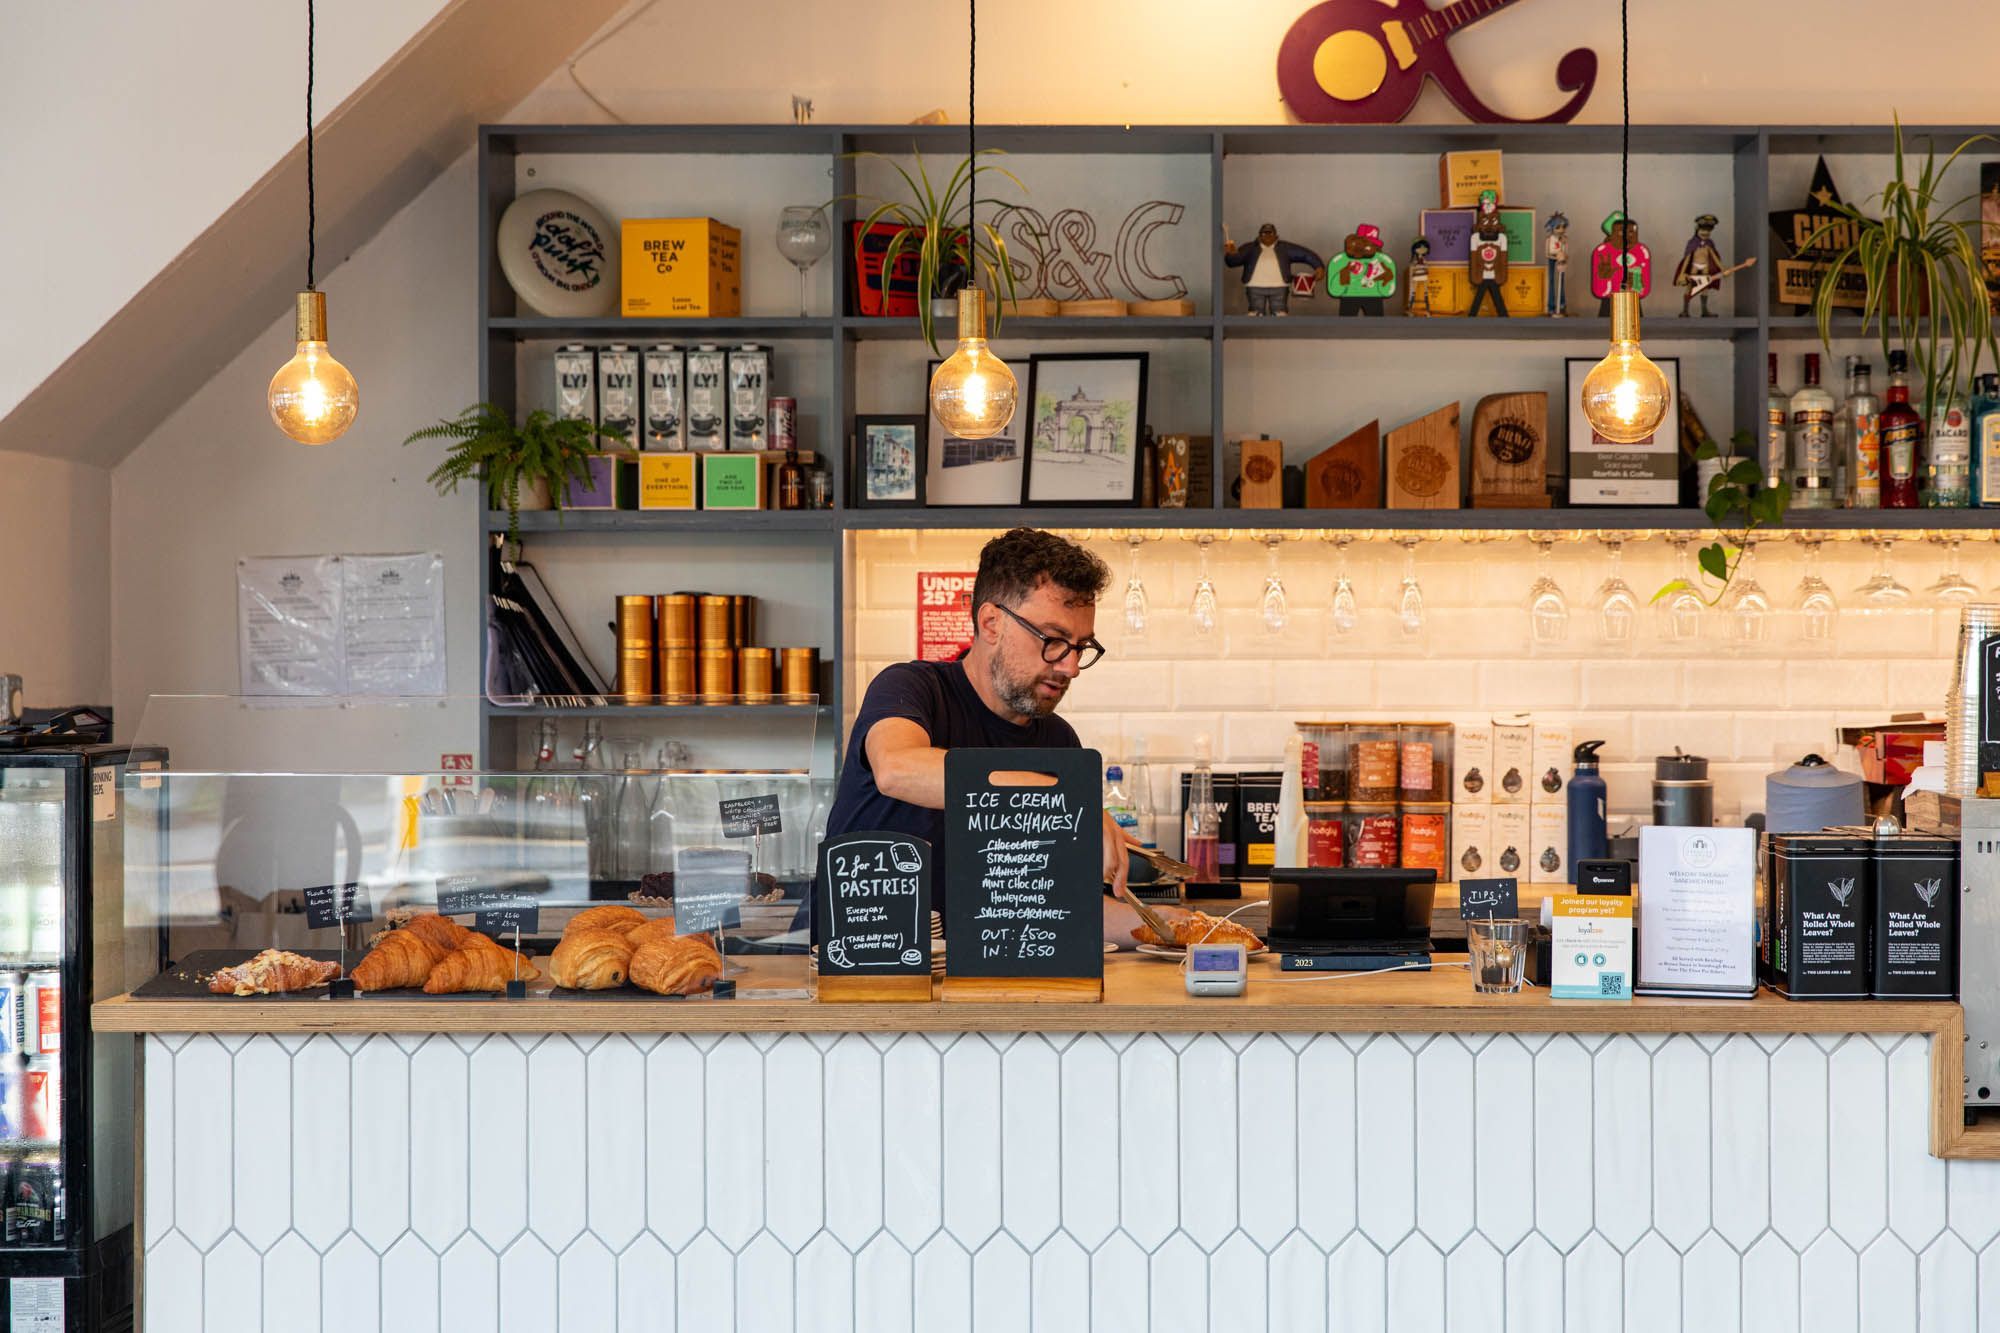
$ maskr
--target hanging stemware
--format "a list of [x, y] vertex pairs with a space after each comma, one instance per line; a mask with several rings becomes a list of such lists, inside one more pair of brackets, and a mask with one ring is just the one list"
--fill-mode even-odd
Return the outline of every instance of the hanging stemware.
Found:
[[1259, 606], [1260, 621], [1266, 634], [1272, 636], [1283, 635], [1288, 622], [1288, 600], [1279, 571], [1279, 551], [1285, 539], [1281, 533], [1267, 533], [1261, 539], [1267, 550], [1267, 569]]
[[1977, 598], [1980, 594], [1978, 587], [1965, 578], [1961, 570], [1962, 535], [1954, 534], [1942, 539], [1946, 549], [1946, 568], [1937, 581], [1926, 589], [1928, 596], [1934, 601], [1950, 605], [1959, 605]]
[[1400, 628], [1405, 637], [1415, 637], [1423, 633], [1425, 626], [1425, 610], [1423, 594], [1417, 578], [1415, 552], [1421, 538], [1414, 535], [1403, 535], [1395, 539], [1404, 549], [1405, 558], [1397, 611]]
[[1659, 638], [1668, 642], [1687, 643], [1695, 641], [1699, 637], [1704, 604], [1699, 589], [1699, 575], [1691, 559], [1690, 538], [1683, 535], [1670, 539], [1675, 551], [1675, 581], [1679, 586], [1657, 601]]
[[1755, 578], [1756, 542], [1746, 541], [1731, 582], [1727, 609], [1731, 636], [1737, 643], [1757, 643], [1765, 641], [1768, 632], [1770, 603], [1768, 595]]
[[1635, 591], [1622, 575], [1623, 537], [1599, 536], [1609, 556], [1609, 570], [1595, 593], [1599, 635], [1606, 643], [1627, 644], [1633, 641], [1637, 632], [1639, 602]]
[[1800, 616], [1801, 635], [1805, 640], [1822, 643], [1829, 642], [1834, 638], [1839, 608], [1832, 587], [1818, 572], [1823, 538], [1809, 537], [1801, 540], [1804, 556], [1804, 571], [1794, 599], [1794, 608]]
[[1856, 590], [1857, 597], [1875, 607], [1892, 607], [1908, 604], [1912, 595], [1910, 589], [1896, 578], [1890, 566], [1890, 554], [1894, 539], [1878, 535], [1872, 539], [1878, 555], [1876, 569], [1869, 579]]
[[1336, 550], [1336, 571], [1331, 593], [1329, 621], [1330, 632], [1333, 637], [1343, 640], [1352, 637], [1359, 627], [1360, 619], [1358, 600], [1349, 567], [1348, 552], [1354, 538], [1348, 534], [1343, 534], [1332, 539]]
[[1220, 627], [1219, 601], [1210, 568], [1210, 549], [1214, 540], [1213, 533], [1203, 533], [1195, 539], [1198, 556], [1198, 577], [1189, 610], [1195, 636], [1198, 641], [1207, 642], [1215, 639]]
[[1552, 576], [1552, 554], [1555, 537], [1547, 532], [1533, 538], [1538, 549], [1536, 576], [1529, 590], [1528, 607], [1532, 642], [1542, 645], [1558, 643], [1568, 638], [1569, 610], [1566, 598]]
[[1127, 533], [1128, 557], [1128, 575], [1123, 596], [1122, 613], [1126, 637], [1131, 640], [1143, 639], [1147, 632], [1150, 614], [1149, 598], [1142, 581], [1139, 565], [1139, 552], [1146, 539], [1138, 532]]

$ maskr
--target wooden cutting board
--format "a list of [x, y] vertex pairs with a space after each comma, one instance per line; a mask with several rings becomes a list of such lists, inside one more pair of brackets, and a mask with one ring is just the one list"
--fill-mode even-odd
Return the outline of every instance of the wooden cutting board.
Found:
[[1547, 491], [1547, 392], [1518, 392], [1485, 396], [1476, 404], [1471, 427], [1471, 500], [1474, 508], [1545, 508], [1550, 503]]
[[1389, 432], [1385, 442], [1386, 501], [1388, 509], [1460, 509], [1460, 404], [1454, 402]]
[[1381, 431], [1378, 421], [1372, 421], [1310, 459], [1306, 466], [1306, 507], [1317, 509], [1379, 508], [1383, 505], [1382, 457]]

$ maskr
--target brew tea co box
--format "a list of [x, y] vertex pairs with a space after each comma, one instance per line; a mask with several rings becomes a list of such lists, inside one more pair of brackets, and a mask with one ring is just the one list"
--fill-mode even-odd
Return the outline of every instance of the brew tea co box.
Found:
[[628, 317], [734, 317], [740, 315], [740, 231], [710, 218], [678, 218], [674, 219], [624, 219], [621, 228], [622, 314]]

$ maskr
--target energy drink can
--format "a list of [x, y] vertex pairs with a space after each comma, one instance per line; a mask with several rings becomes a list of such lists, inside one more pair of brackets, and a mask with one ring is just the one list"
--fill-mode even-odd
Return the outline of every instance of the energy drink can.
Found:
[[687, 425], [685, 409], [686, 357], [680, 346], [662, 343], [645, 348], [642, 361], [644, 432], [641, 446], [647, 451], [681, 451], [687, 449]]
[[728, 448], [732, 451], [758, 451], [767, 448], [768, 437], [770, 349], [754, 344], [746, 344], [729, 352], [727, 360], [729, 400]]
[[636, 448], [639, 422], [639, 356], [636, 350], [624, 345], [611, 345], [598, 352], [598, 375], [600, 426], [605, 431], [622, 431], [627, 446]]
[[796, 398], [788, 396], [778, 396], [770, 399], [770, 422], [769, 447], [775, 450], [788, 452], [798, 448], [797, 431], [797, 421], [798, 407]]
[[721, 451], [727, 447], [725, 420], [726, 407], [725, 358], [721, 350], [713, 344], [703, 344], [688, 352], [686, 360], [686, 389], [687, 445], [690, 450]]
[[554, 355], [556, 387], [556, 417], [560, 420], [582, 420], [594, 423], [598, 420], [597, 357], [594, 350], [581, 344], [572, 344], [558, 349]]
[[22, 996], [24, 981], [23, 974], [16, 972], [0, 972], [0, 1057], [19, 1054], [22, 1047]]

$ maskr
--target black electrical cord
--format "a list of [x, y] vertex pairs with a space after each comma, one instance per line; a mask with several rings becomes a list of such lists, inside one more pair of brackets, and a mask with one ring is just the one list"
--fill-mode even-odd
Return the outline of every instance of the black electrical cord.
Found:
[[1629, 33], [1628, 0], [1620, 0], [1621, 40], [1621, 213], [1622, 239], [1620, 261], [1622, 274], [1620, 290], [1630, 290], [1632, 281], [1631, 246], [1632, 223], [1629, 212], [1629, 139], [1630, 121], [1629, 98]]
[[968, 72], [968, 183], [969, 193], [968, 216], [968, 271], [974, 269], [977, 194], [976, 176], [977, 170], [976, 153], [976, 0], [968, 0], [969, 23]]
[[306, 147], [308, 220], [307, 291], [315, 291], [316, 239], [316, 216], [314, 147], [313, 134], [313, 110], [315, 18], [314, 0], [307, 0], [308, 28], [307, 33], [306, 124]]

